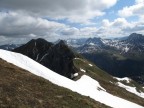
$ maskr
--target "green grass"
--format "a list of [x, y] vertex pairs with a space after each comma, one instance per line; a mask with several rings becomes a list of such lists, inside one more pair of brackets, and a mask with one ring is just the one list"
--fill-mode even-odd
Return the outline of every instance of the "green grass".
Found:
[[[81, 68], [85, 70], [87, 70], [85, 71], [87, 72], [82, 74], [86, 74], [90, 76], [94, 79], [98, 81], [102, 87], [106, 89], [106, 91], [114, 95], [125, 99], [138, 104], [144, 106], [144, 99], [140, 97], [139, 97], [136, 95], [127, 91], [127, 90], [116, 85], [116, 83], [119, 81], [117, 80], [107, 73], [96, 66], [92, 63], [82, 58], [79, 59], [74, 59], [74, 63], [75, 65], [78, 69]], [[130, 83], [134, 85], [135, 85], [137, 89], [137, 91], [142, 91], [143, 89], [142, 87], [135, 82], [134, 81]], [[92, 67], [87, 64], [93, 64], [93, 66]]]
[[[99, 68], [92, 63], [88, 61], [85, 59], [79, 58], [81, 59], [74, 59], [74, 63], [75, 65], [79, 70], [79, 72], [81, 67], [82, 69], [86, 70], [86, 71], [85, 75], [86, 74], [97, 80], [100, 79], [102, 79], [106, 81], [112, 81], [113, 82], [117, 80], [113, 79], [113, 77]], [[92, 64], [94, 66], [89, 66], [89, 64]]]

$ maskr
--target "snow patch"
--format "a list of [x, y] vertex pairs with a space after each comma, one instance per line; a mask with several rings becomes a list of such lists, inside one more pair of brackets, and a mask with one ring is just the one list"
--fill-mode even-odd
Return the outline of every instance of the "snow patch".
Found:
[[76, 77], [80, 74], [76, 73], [75, 72], [74, 77]]
[[87, 62], [83, 60], [84, 59], [78, 58], [73, 58], [76, 60], [80, 60], [84, 62]]
[[127, 81], [125, 82], [130, 83], [131, 79], [127, 77], [121, 78], [113, 77], [119, 81]]
[[35, 41], [35, 48], [37, 44]]
[[80, 72], [81, 71], [85, 73], [86, 71], [84, 69], [80, 68]]
[[108, 81], [112, 84], [114, 83], [112, 81]]
[[47, 53], [41, 58], [40, 62], [49, 54]]
[[128, 52], [129, 50], [130, 49], [126, 46], [124, 49], [125, 52]]
[[31, 59], [21, 54], [8, 51], [2, 50], [0, 50], [0, 57], [8, 62], [13, 64], [26, 70], [27, 70], [32, 73], [36, 75], [44, 78], [48, 80], [54, 84], [58, 85], [62, 87], [64, 87], [80, 94], [86, 96], [88, 96], [95, 100], [105, 104], [111, 107], [118, 108], [144, 108], [141, 106], [123, 99], [112, 95], [106, 92], [106, 90], [102, 87], [100, 86], [99, 82], [86, 75], [83, 75], [78, 81], [74, 81], [69, 79], [54, 72], [45, 67]]
[[92, 46], [96, 44], [92, 43], [89, 43], [89, 45], [93, 45]]
[[92, 67], [94, 65], [90, 64], [88, 65]]
[[74, 58], [76, 60], [81, 58]]
[[119, 86], [126, 89], [128, 91], [134, 94], [135, 94], [140, 97], [144, 98], [144, 93], [141, 92], [140, 94], [136, 89], [136, 87], [133, 87], [127, 86], [119, 82], [117, 83], [118, 85]]
[[71, 78], [77, 77], [79, 74], [77, 73], [73, 74], [71, 74]]
[[36, 62], [39, 58], [39, 53], [36, 58]]

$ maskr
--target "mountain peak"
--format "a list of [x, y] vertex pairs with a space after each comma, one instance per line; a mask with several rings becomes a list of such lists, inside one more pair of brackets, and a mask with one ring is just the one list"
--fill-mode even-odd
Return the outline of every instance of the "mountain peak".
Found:
[[48, 42], [46, 40], [42, 38], [39, 38], [34, 40], [39, 41], [43, 42], [42, 41]]
[[33, 39], [27, 43], [40, 43], [42, 44], [51, 43], [46, 40], [42, 38], [36, 38], [38, 39]]
[[65, 45], [67, 43], [63, 40], [60, 40], [58, 44]]
[[133, 33], [128, 37], [127, 42], [128, 42], [132, 44], [135, 44], [144, 43], [144, 36], [141, 34]]
[[40, 39], [32, 40], [26, 44], [18, 48], [14, 49], [14, 52], [22, 53], [23, 54], [38, 62], [43, 65], [52, 70], [60, 74], [69, 78], [71, 78], [71, 74], [77, 73], [76, 72], [77, 70], [73, 67], [75, 67], [73, 63], [73, 58], [75, 58], [75, 53], [67, 46], [63, 40], [60, 40], [59, 43], [55, 44], [50, 43], [43, 39], [39, 38]]
[[141, 34], [133, 33], [128, 37], [130, 38], [143, 37], [143, 35]]
[[67, 44], [64, 40], [60, 40], [53, 46], [57, 49], [61, 48], [59, 49], [64, 50], [68, 49], [70, 52], [71, 48], [70, 50]]

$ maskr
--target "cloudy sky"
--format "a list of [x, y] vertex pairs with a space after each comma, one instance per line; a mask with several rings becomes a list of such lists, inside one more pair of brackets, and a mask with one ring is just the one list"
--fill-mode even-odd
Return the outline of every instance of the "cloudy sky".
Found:
[[105, 38], [112, 37], [128, 36], [130, 34], [134, 32], [144, 34], [144, 0], [0, 0], [0, 44], [11, 43], [22, 43], [29, 40], [33, 38], [39, 38], [39, 37], [47, 39], [49, 41], [54, 41], [58, 39], [76, 38], [99, 37]]

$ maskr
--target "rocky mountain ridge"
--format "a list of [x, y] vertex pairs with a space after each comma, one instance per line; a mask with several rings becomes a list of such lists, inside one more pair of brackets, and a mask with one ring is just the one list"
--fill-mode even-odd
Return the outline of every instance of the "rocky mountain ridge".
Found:
[[66, 45], [64, 41], [60, 41], [56, 44], [54, 44], [43, 39], [35, 39], [30, 41], [24, 45], [21, 46], [13, 50], [15, 52], [17, 52], [25, 55], [29, 57], [43, 65], [56, 72], [59, 74], [69, 78], [72, 78], [73, 74], [75, 74], [77, 71], [73, 63], [73, 59], [77, 57], [76, 56], [74, 52]]
[[142, 84], [144, 84], [144, 43], [144, 37], [142, 34], [138, 34], [134, 33], [128, 37], [121, 39], [108, 39], [94, 38], [90, 38], [84, 43], [79, 47], [73, 47], [74, 50], [81, 54], [86, 58], [94, 63], [100, 68], [104, 70], [110, 74], [115, 76], [118, 77], [130, 77], [134, 79], [136, 81]]

